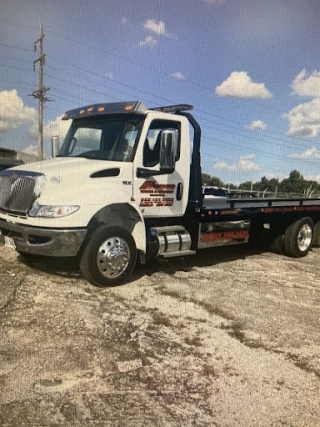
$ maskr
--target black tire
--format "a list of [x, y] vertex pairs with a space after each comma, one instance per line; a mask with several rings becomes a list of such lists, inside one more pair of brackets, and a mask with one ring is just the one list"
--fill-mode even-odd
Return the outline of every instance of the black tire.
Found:
[[99, 287], [109, 287], [123, 284], [134, 269], [137, 258], [137, 250], [134, 240], [129, 232], [119, 227], [111, 227], [101, 226], [92, 234], [82, 254], [79, 265], [81, 271], [84, 277], [92, 284]]
[[320, 247], [320, 221], [317, 221], [317, 223], [315, 223], [314, 235], [313, 242], [313, 247], [317, 248]]
[[275, 253], [283, 255], [285, 253], [284, 246], [284, 236], [282, 233], [274, 238], [270, 247], [271, 251]]
[[314, 234], [314, 224], [311, 218], [306, 217], [296, 221], [287, 228], [284, 235], [284, 246], [285, 254], [291, 257], [295, 257], [297, 258], [306, 256], [312, 246], [312, 242]]

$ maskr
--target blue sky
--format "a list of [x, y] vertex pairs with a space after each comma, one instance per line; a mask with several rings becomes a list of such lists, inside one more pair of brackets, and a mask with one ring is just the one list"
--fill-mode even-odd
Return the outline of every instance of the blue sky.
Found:
[[34, 42], [39, 36], [40, 23], [44, 24], [46, 61], [44, 83], [51, 88], [44, 112], [46, 145], [48, 151], [50, 136], [64, 133], [66, 124], [59, 119], [65, 110], [92, 103], [140, 99], [149, 107], [180, 103], [193, 103], [195, 116], [201, 124], [203, 137], [202, 150], [203, 172], [218, 176], [225, 182], [234, 183], [274, 176], [283, 178], [296, 168], [306, 177], [320, 180], [320, 48], [320, 0], [135, 0], [91, 0], [0, 0], [0, 146], [28, 151], [34, 149], [37, 143], [37, 101], [30, 95], [38, 85], [38, 72], [33, 72], [32, 65], [39, 53], [33, 51]]

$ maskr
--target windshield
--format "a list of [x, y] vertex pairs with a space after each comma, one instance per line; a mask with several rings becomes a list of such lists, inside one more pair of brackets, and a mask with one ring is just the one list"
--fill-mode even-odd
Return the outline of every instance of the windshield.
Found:
[[78, 120], [73, 122], [66, 136], [60, 151], [58, 157], [82, 157], [90, 159], [98, 159], [114, 161], [127, 162], [133, 161], [137, 136], [142, 122], [141, 118], [136, 117], [131, 119], [126, 116], [122, 117], [118, 117], [98, 119], [96, 120]]

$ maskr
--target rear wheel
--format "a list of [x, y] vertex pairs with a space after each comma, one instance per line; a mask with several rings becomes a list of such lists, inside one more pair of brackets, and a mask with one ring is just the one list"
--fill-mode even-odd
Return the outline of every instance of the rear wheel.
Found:
[[84, 277], [95, 286], [102, 287], [114, 286], [122, 284], [132, 272], [135, 266], [137, 257], [137, 252], [134, 240], [129, 232], [119, 227], [108, 227], [102, 226], [93, 233], [82, 254], [80, 262], [80, 269]]
[[305, 217], [295, 222], [288, 227], [285, 232], [284, 237], [284, 248], [286, 255], [293, 257], [302, 257], [306, 256], [310, 249], [312, 245], [313, 238], [314, 232], [314, 224], [311, 218]]
[[283, 255], [284, 253], [284, 235], [282, 234], [280, 234], [276, 236], [272, 242], [270, 248], [272, 252]]

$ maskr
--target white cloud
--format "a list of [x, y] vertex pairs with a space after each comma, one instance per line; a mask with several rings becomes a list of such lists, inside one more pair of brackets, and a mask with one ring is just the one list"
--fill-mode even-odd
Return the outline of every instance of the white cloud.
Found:
[[[49, 140], [54, 136], [59, 136], [62, 143], [62, 140], [65, 136], [70, 126], [71, 122], [70, 120], [61, 120], [61, 115], [54, 120], [50, 120], [45, 123], [43, 129], [44, 139]], [[33, 136], [39, 135], [38, 134], [38, 124], [35, 124], [30, 128], [29, 133]]]
[[154, 39], [155, 38], [151, 35], [149, 35], [143, 40], [139, 43], [141, 47], [144, 46], [154, 47], [155, 46], [158, 44], [158, 41]]
[[176, 72], [176, 73], [170, 75], [173, 77], [179, 80], [185, 80], [185, 76], [180, 72]]
[[149, 21], [148, 19], [144, 25], [144, 28], [156, 34], [156, 35], [169, 37], [170, 35], [171, 34], [167, 33], [164, 22], [159, 20], [159, 21], [155, 19], [150, 19]]
[[240, 157], [239, 161], [234, 163], [230, 165], [224, 162], [216, 162], [213, 167], [215, 169], [225, 170], [232, 171], [259, 171], [260, 167], [252, 161], [255, 157], [255, 155], [253, 154], [249, 154], [244, 156], [240, 156]]
[[315, 70], [308, 76], [305, 68], [292, 80], [291, 88], [294, 95], [313, 97], [314, 99], [308, 102], [299, 105], [295, 107], [288, 113], [283, 116], [289, 120], [289, 128], [287, 135], [298, 138], [313, 138], [320, 134], [320, 71]]
[[48, 121], [44, 126], [44, 137], [48, 139], [50, 139], [54, 136], [59, 136], [60, 138], [64, 138], [70, 126], [71, 122], [70, 120], [61, 120], [62, 116], [58, 116], [54, 121]]
[[266, 88], [264, 83], [257, 83], [253, 82], [247, 72], [242, 71], [240, 72], [235, 71], [220, 85], [216, 87], [215, 93], [220, 96], [233, 97], [244, 99], [267, 99], [272, 97], [272, 95], [268, 89]]
[[298, 138], [314, 138], [319, 134], [320, 130], [320, 98], [316, 98], [311, 101], [307, 103], [301, 104], [295, 107], [288, 113], [283, 116], [289, 120], [289, 129], [287, 135]]
[[112, 80], [113, 80], [113, 73], [111, 72], [107, 72], [105, 75], [106, 78]]
[[16, 90], [14, 89], [10, 91], [4, 91], [0, 92], [0, 133], [4, 133], [11, 129], [15, 129], [21, 126], [22, 124], [35, 122], [37, 118], [37, 113], [34, 108], [25, 106], [22, 100], [18, 95]]
[[288, 176], [284, 174], [278, 174], [270, 173], [266, 173], [264, 176], [269, 180], [274, 178], [279, 180], [280, 181], [286, 178], [288, 178]]
[[121, 22], [121, 24], [126, 24], [130, 21], [125, 17], [122, 17]]
[[310, 147], [312, 148], [306, 150], [305, 152], [293, 154], [289, 156], [290, 158], [301, 159], [320, 159], [320, 150], [319, 150], [314, 146]]
[[36, 155], [37, 157], [38, 153], [38, 146], [36, 145], [31, 145], [27, 146], [23, 151], [22, 149], [22, 152], [27, 154]]
[[315, 70], [311, 75], [307, 76], [306, 70], [304, 68], [293, 80], [291, 86], [292, 90], [293, 90], [292, 94], [303, 96], [320, 97], [320, 72]]
[[249, 130], [260, 129], [267, 129], [267, 125], [261, 120], [255, 120], [257, 121], [253, 121], [250, 125], [245, 125], [245, 128]]

